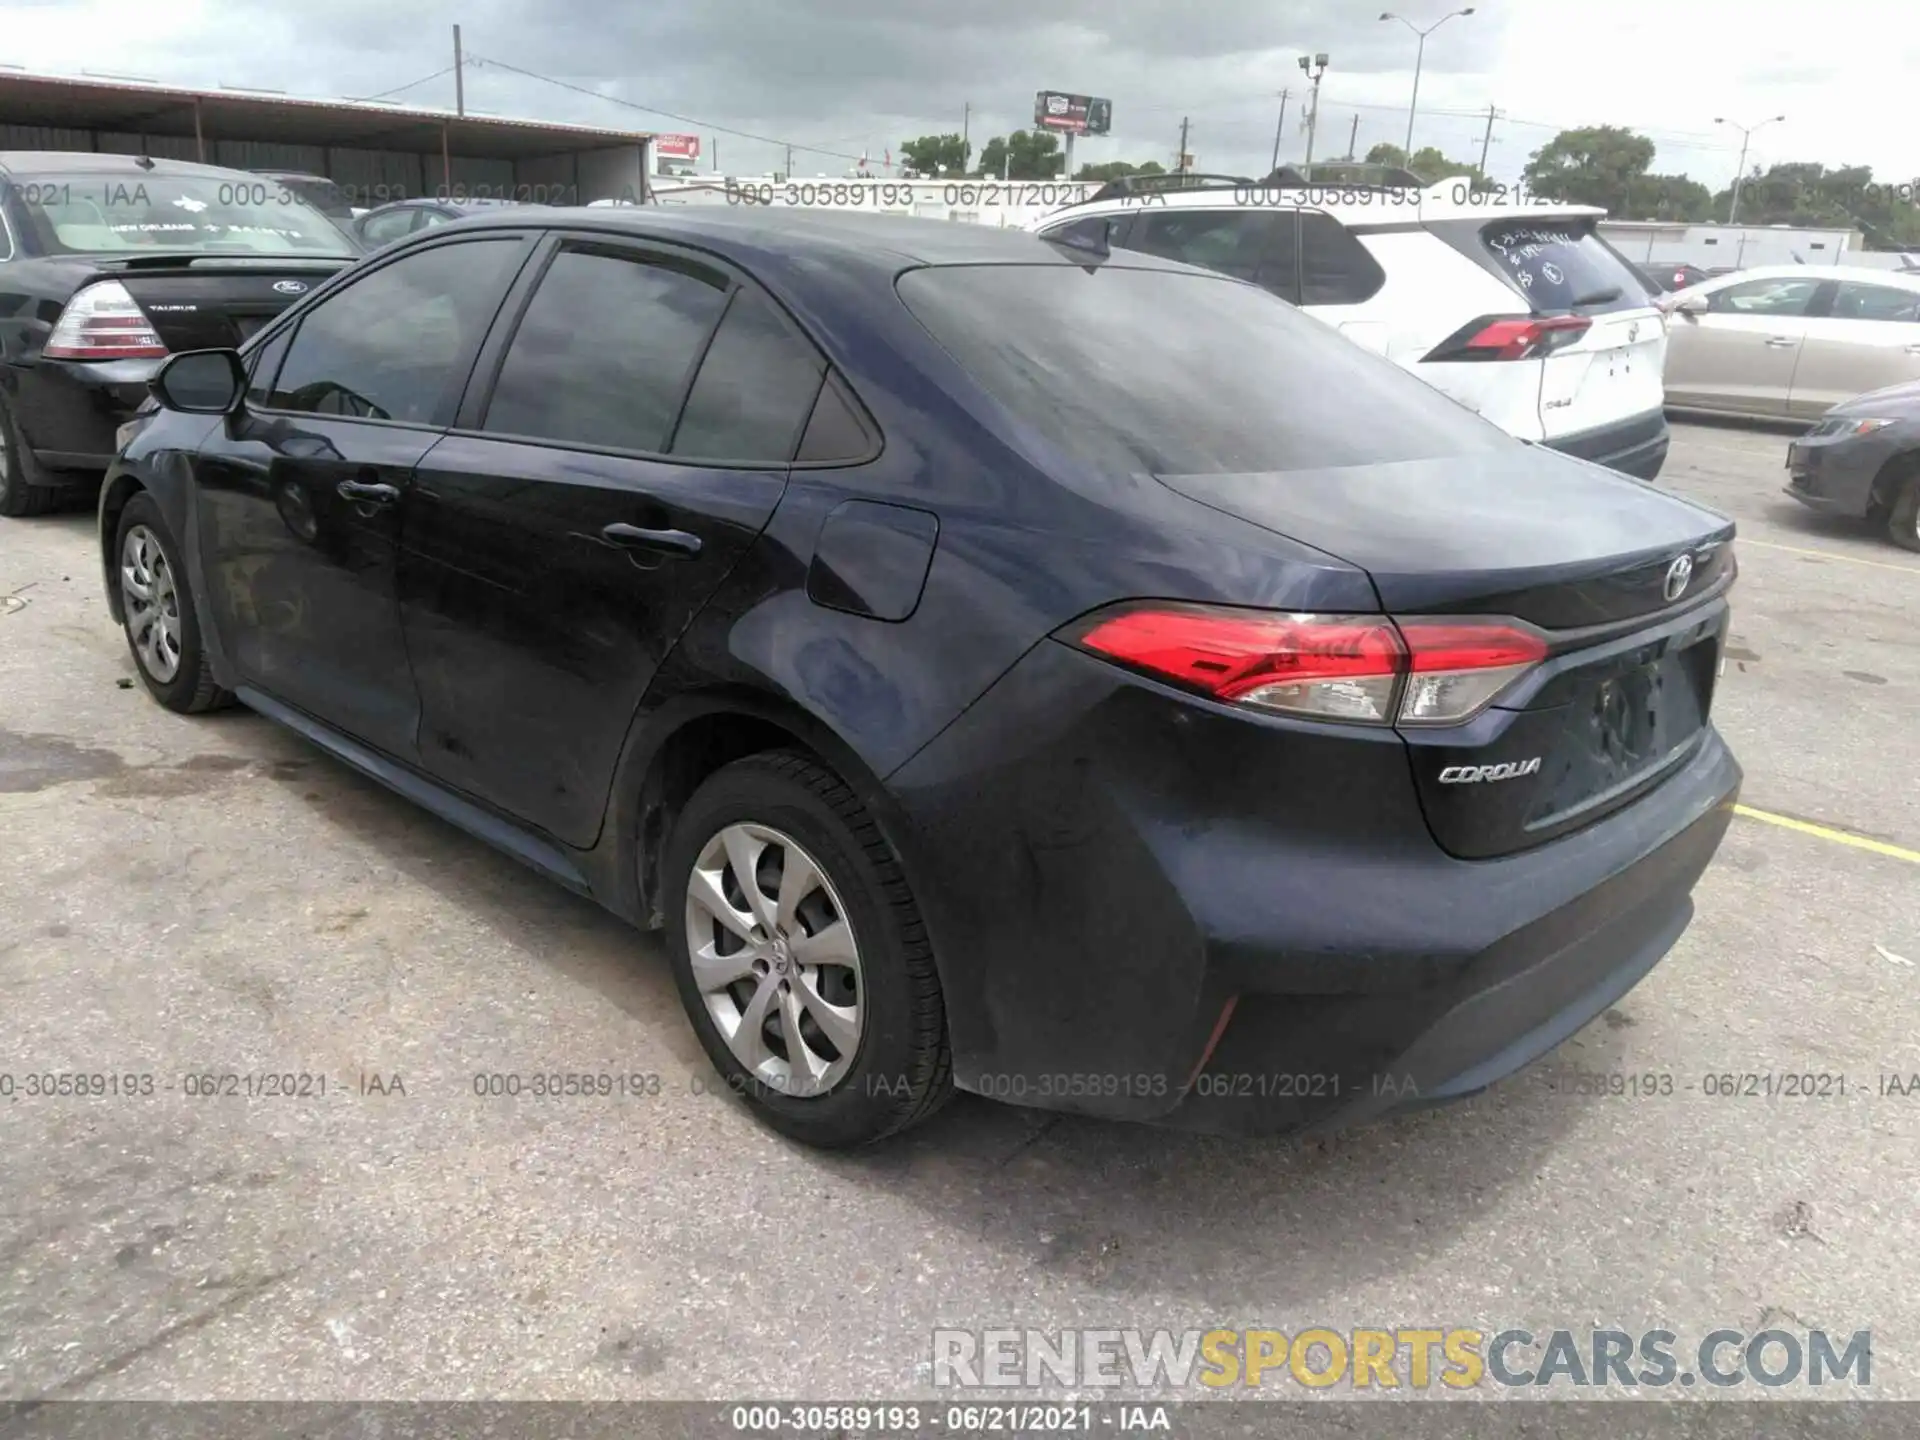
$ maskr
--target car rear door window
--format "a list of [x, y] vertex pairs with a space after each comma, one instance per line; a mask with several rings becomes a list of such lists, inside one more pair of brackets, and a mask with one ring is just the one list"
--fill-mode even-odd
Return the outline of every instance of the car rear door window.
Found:
[[1329, 215], [1304, 211], [1300, 217], [1301, 305], [1335, 306], [1361, 304], [1376, 294], [1385, 282], [1385, 273], [1364, 244]]
[[1804, 278], [1762, 278], [1734, 284], [1713, 292], [1708, 298], [1709, 313], [1743, 314], [1779, 317], [1796, 317], [1805, 315], [1821, 283], [1817, 277]]
[[1838, 287], [1831, 309], [1832, 318], [1909, 323], [1920, 321], [1920, 292], [1860, 282], [1841, 282]]
[[1601, 240], [1591, 221], [1540, 219], [1496, 222], [1481, 229], [1480, 242], [1511, 285], [1527, 298], [1536, 313], [1574, 311], [1595, 314], [1647, 308], [1647, 293], [1629, 264]]
[[319, 303], [300, 323], [274, 387], [273, 409], [439, 425], [451, 423], [475, 348], [494, 316], [523, 246], [519, 238], [507, 236], [439, 245], [414, 252], [374, 270]]
[[1128, 248], [1208, 269], [1254, 283], [1290, 301], [1297, 299], [1297, 255], [1298, 213], [1292, 210], [1268, 211], [1243, 209], [1227, 211], [1181, 209], [1141, 214], [1128, 241]]
[[755, 288], [737, 289], [706, 353], [671, 442], [670, 454], [691, 459], [761, 463], [789, 461], [819, 390], [825, 366], [818, 352], [790, 328], [771, 301]]
[[578, 246], [560, 250], [540, 282], [511, 341], [483, 421], [486, 431], [596, 447], [659, 454], [666, 450], [692, 374], [728, 301], [728, 281], [717, 273], [627, 251]]

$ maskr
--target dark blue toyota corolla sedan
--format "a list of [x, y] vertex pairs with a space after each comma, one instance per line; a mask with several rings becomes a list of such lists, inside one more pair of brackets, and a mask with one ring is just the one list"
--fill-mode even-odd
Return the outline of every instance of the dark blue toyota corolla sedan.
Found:
[[955, 1088], [1031, 1105], [1223, 1131], [1312, 1131], [1479, 1090], [1548, 1050], [1625, 994], [1675, 942], [1732, 811], [1741, 773], [1708, 719], [1735, 572], [1730, 522], [1637, 481], [1524, 444], [1254, 286], [1166, 262], [941, 221], [639, 209], [517, 210], [416, 235], [331, 280], [236, 351], [173, 356], [103, 489], [98, 517], [108, 598], [153, 696], [182, 713], [238, 701], [639, 925], [664, 927], [686, 1013], [721, 1076], [780, 1131], [823, 1146], [873, 1141], [929, 1115]]

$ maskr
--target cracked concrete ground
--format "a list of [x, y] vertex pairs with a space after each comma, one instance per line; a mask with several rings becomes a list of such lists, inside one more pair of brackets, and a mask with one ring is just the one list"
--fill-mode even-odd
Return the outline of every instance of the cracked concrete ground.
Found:
[[[902, 1143], [864, 1156], [823, 1157], [785, 1144], [697, 1082], [706, 1072], [656, 944], [245, 712], [184, 720], [149, 701], [100, 596], [88, 514], [0, 524], [0, 1072], [156, 1076], [153, 1094], [0, 1099], [0, 1398], [896, 1397], [926, 1393], [933, 1326], [1626, 1328], [1873, 1330], [1873, 1395], [1920, 1399], [1920, 1297], [1906, 1280], [1920, 1235], [1912, 1191], [1920, 1099], [1878, 1094], [1878, 1076], [1920, 1071], [1920, 865], [1756, 818], [1740, 818], [1697, 894], [1699, 917], [1668, 961], [1557, 1058], [1591, 1068], [1673, 1075], [1669, 1097], [1575, 1097], [1527, 1073], [1470, 1102], [1309, 1147], [1190, 1138], [964, 1101]], [[1920, 850], [1920, 560], [1856, 528], [1815, 520], [1781, 494], [1783, 437], [1748, 430], [1682, 426], [1663, 482], [1740, 519], [1743, 573], [1718, 719], [1748, 770], [1747, 804], [1769, 814]], [[658, 1093], [617, 1099], [480, 1098], [475, 1074], [559, 1070], [658, 1076]], [[1709, 1098], [1700, 1077], [1729, 1071], [1846, 1074], [1844, 1098]], [[215, 1071], [325, 1076], [325, 1095], [199, 1097], [186, 1077]]]

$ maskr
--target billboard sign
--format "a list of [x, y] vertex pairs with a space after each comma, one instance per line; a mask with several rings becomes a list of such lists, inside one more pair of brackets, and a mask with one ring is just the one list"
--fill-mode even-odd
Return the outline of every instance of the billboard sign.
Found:
[[1099, 136], [1109, 134], [1111, 126], [1111, 103], [1109, 99], [1057, 92], [1044, 91], [1037, 93], [1034, 118], [1035, 125], [1048, 130], [1070, 134]]
[[675, 134], [659, 134], [654, 137], [654, 147], [656, 155], [665, 159], [698, 160], [700, 153], [700, 139], [699, 135]]

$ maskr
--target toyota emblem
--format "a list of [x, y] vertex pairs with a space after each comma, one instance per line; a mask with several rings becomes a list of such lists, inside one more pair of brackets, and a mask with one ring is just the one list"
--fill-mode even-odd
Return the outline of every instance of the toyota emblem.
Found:
[[1629, 324], [1626, 338], [1629, 343], [1637, 342], [1640, 326], [1638, 320]]
[[1693, 570], [1693, 560], [1691, 556], [1683, 554], [1674, 560], [1667, 569], [1663, 590], [1665, 600], [1670, 603], [1678, 600], [1685, 592], [1691, 581]]
[[278, 293], [290, 295], [297, 295], [305, 293], [309, 287], [305, 282], [294, 280], [283, 280], [274, 283], [273, 290]]

